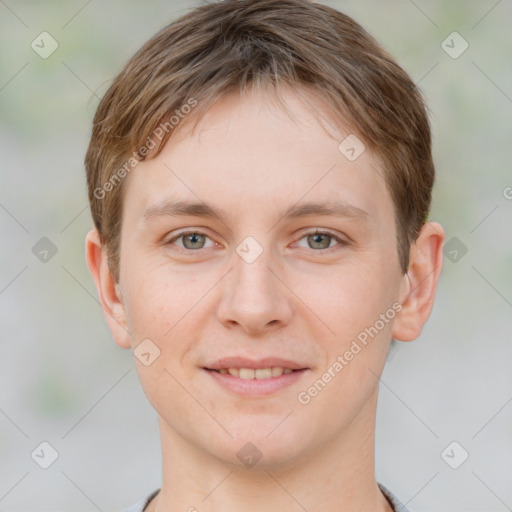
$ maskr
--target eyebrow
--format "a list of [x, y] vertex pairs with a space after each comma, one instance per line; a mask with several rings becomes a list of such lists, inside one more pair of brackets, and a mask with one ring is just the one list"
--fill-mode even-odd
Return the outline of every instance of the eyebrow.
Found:
[[[367, 221], [368, 217], [368, 213], [356, 206], [344, 201], [331, 201], [311, 202], [292, 205], [284, 211], [280, 212], [277, 217], [278, 222], [285, 218], [290, 219], [294, 219], [313, 216], [332, 216], [344, 218], [351, 220]], [[213, 218], [225, 223], [226, 215], [212, 206], [202, 202], [164, 200], [146, 209], [143, 214], [143, 218], [146, 222], [155, 217], [168, 216], [174, 217], [187, 216], [192, 216], [206, 218]]]

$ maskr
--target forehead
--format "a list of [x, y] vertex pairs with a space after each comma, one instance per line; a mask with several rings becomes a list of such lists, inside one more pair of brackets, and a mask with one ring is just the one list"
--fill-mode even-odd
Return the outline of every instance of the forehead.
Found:
[[283, 90], [281, 103], [268, 93], [259, 91], [227, 95], [213, 105], [194, 128], [186, 122], [169, 139], [159, 155], [138, 165], [126, 184], [124, 214], [141, 222], [170, 202], [196, 203], [195, 212], [199, 203], [207, 203], [210, 216], [226, 218], [230, 213], [240, 220], [241, 215], [276, 216], [276, 212], [283, 214], [304, 203], [318, 207], [325, 202], [325, 210], [350, 210], [355, 215], [377, 217], [393, 208], [382, 176], [383, 170], [367, 148], [355, 159], [349, 159], [339, 143], [347, 139], [352, 142], [354, 135], [341, 123], [333, 119], [324, 103], [306, 90]]

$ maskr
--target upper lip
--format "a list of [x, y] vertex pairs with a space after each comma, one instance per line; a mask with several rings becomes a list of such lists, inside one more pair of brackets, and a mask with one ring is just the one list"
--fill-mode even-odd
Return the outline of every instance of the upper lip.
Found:
[[293, 361], [274, 357], [269, 357], [258, 359], [250, 359], [242, 357], [228, 357], [220, 359], [205, 366], [206, 369], [216, 370], [232, 368], [240, 368], [259, 369], [277, 367], [288, 368], [294, 370], [306, 369], [308, 367]]

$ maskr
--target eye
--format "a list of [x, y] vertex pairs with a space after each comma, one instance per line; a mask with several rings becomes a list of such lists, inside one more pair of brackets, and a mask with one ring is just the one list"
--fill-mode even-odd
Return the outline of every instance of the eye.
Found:
[[[208, 236], [200, 231], [186, 231], [179, 234], [166, 241], [165, 245], [175, 245], [179, 250], [188, 251], [196, 251], [213, 247], [217, 244]], [[349, 242], [329, 232], [318, 230], [306, 234], [298, 240], [300, 241], [306, 239], [309, 247], [302, 247], [317, 250], [324, 252], [330, 252], [330, 250], [336, 250], [338, 246], [344, 246], [349, 245]], [[338, 242], [337, 245], [332, 246], [333, 241]], [[208, 240], [211, 242], [210, 245], [206, 245]], [[179, 243], [175, 242], [182, 241]]]
[[[188, 232], [183, 232], [167, 241], [165, 245], [177, 245], [178, 249], [189, 250], [196, 250], [208, 248], [214, 245], [212, 240], [205, 234], [198, 231], [186, 231]], [[182, 245], [178, 244], [174, 244], [174, 242], [179, 240], [183, 238]], [[205, 246], [205, 241], [209, 240], [213, 243], [209, 246]]]
[[309, 233], [302, 237], [299, 241], [305, 239], [307, 240], [308, 247], [307, 248], [324, 250], [336, 249], [336, 246], [332, 247], [330, 243], [334, 241], [338, 242], [338, 246], [345, 246], [349, 244], [349, 242], [331, 233], [318, 230]]

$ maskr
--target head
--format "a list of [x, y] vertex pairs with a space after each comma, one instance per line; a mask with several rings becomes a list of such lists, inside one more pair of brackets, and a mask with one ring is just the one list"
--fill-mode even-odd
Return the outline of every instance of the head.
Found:
[[[135, 359], [143, 388], [167, 429], [199, 450], [236, 465], [238, 450], [248, 441], [259, 447], [268, 466], [302, 458], [334, 441], [358, 416], [372, 422], [379, 378], [392, 337], [405, 341], [416, 339], [430, 313], [441, 265], [442, 227], [427, 221], [434, 176], [428, 115], [420, 93], [409, 77], [359, 24], [334, 9], [304, 0], [229, 0], [199, 7], [161, 30], [132, 57], [104, 95], [95, 116], [92, 135], [85, 161], [94, 229], [87, 236], [87, 257], [114, 340], [123, 348], [146, 349], [148, 365]], [[260, 368], [293, 367], [288, 386], [268, 394], [249, 397], [226, 388], [221, 370], [252, 366]], [[272, 436], [267, 434], [291, 411], [290, 416]], [[325, 422], [334, 407], [333, 421]]]

